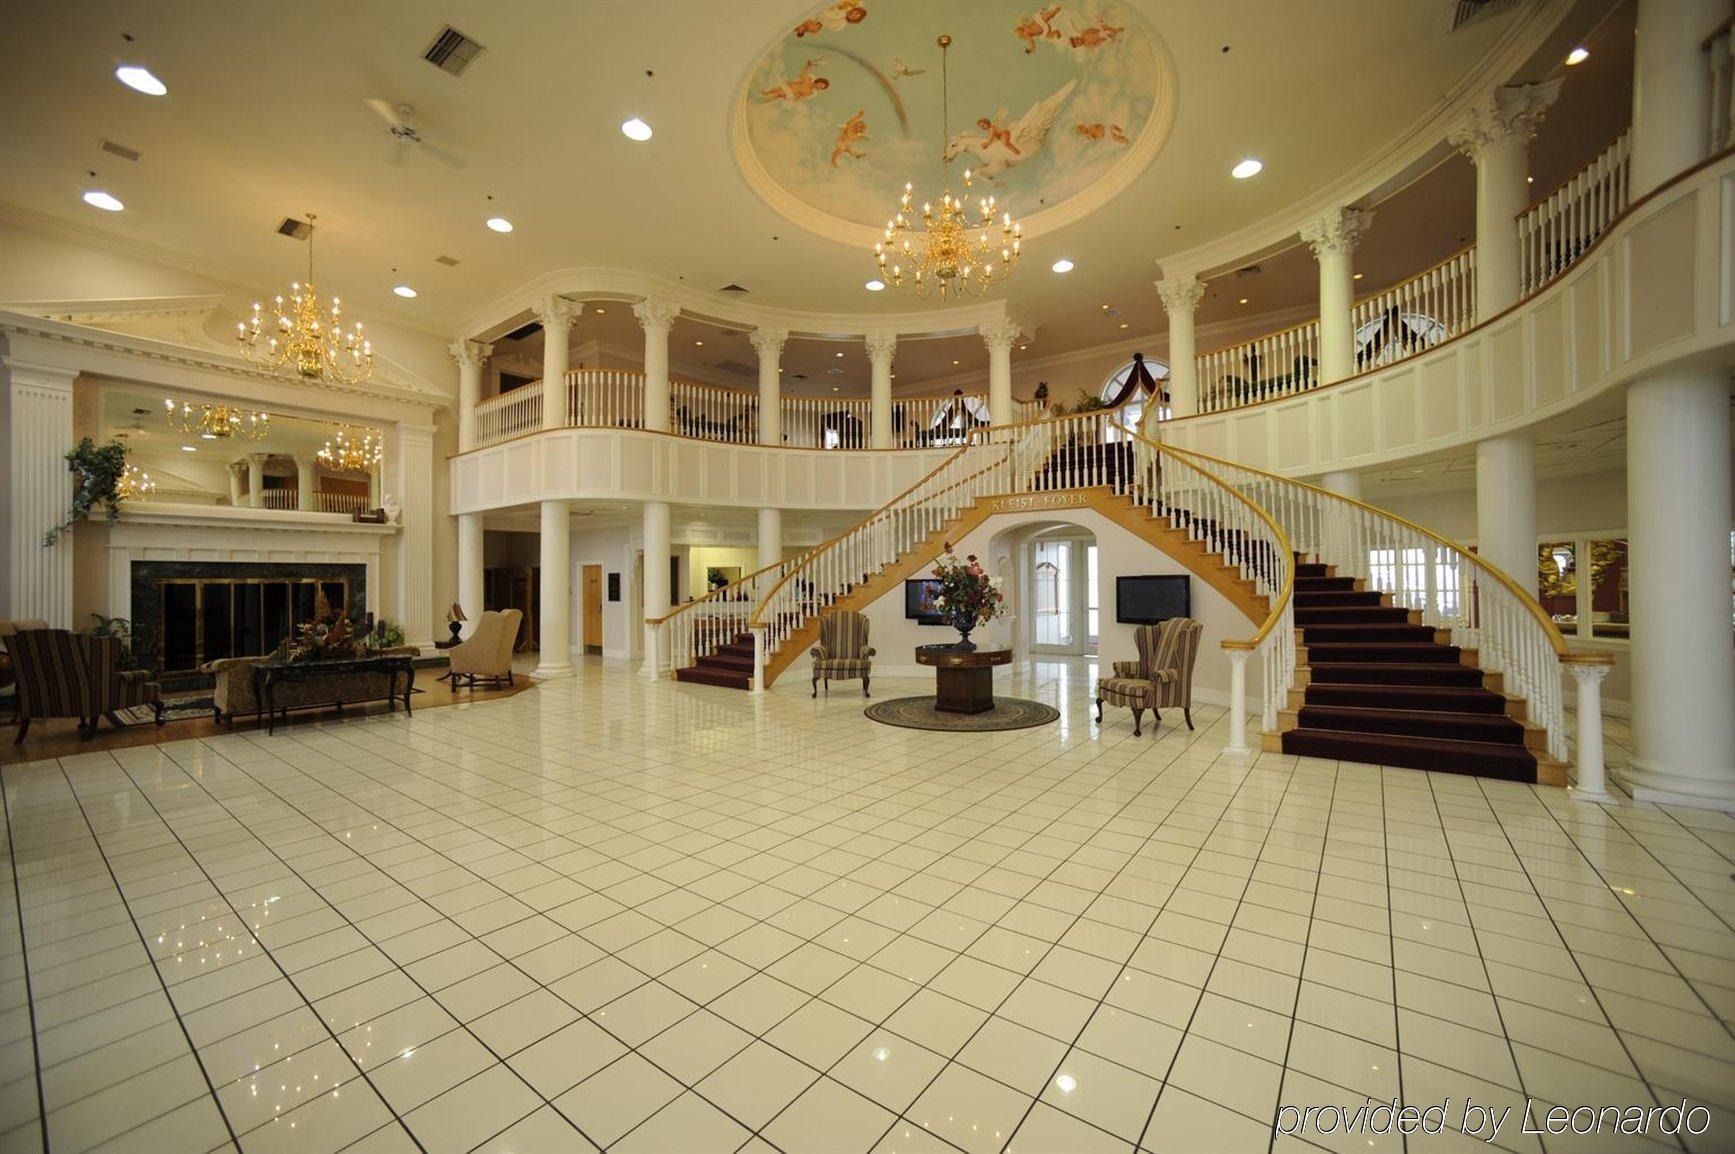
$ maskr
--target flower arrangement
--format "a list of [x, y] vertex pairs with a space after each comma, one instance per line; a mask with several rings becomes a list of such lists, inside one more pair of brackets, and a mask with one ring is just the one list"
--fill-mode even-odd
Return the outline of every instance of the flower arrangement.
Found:
[[960, 561], [949, 542], [932, 572], [940, 585], [933, 598], [933, 605], [938, 612], [949, 618], [961, 635], [960, 648], [974, 649], [968, 634], [976, 627], [986, 623], [1001, 613], [1005, 604], [1001, 578], [988, 575], [976, 555], [970, 554]]

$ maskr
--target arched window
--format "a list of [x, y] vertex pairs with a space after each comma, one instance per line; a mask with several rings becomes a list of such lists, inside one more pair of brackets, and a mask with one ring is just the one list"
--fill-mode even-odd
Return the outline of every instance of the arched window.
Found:
[[1413, 311], [1402, 311], [1394, 307], [1363, 322], [1354, 332], [1357, 371], [1374, 368], [1406, 358], [1447, 338], [1449, 334], [1445, 325], [1427, 314]]
[[[1151, 375], [1157, 382], [1164, 399], [1157, 409], [1157, 420], [1168, 420], [1171, 413], [1167, 398], [1170, 370], [1167, 363], [1146, 358], [1143, 363]], [[1099, 393], [1104, 402], [1111, 402], [1122, 393], [1137, 361], [1128, 361], [1106, 380]], [[1123, 423], [1132, 428], [1138, 428], [1151, 397], [1141, 391], [1139, 395], [1129, 401], [1123, 412]]]

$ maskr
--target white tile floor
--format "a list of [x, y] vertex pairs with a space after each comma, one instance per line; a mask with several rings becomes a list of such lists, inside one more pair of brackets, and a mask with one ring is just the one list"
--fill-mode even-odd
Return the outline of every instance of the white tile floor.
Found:
[[[869, 723], [852, 687], [814, 703], [794, 680], [764, 697], [654, 682], [593, 662], [576, 677], [501, 701], [5, 766], [0, 932], [0, 1150], [568, 1151], [934, 1151], [1486, 1149], [1480, 1135], [1272, 1134], [1283, 1107], [1403, 1102], [1516, 1108], [1493, 1144], [1515, 1151], [1682, 1149], [1675, 1139], [1522, 1135], [1521, 1105], [1706, 1105], [1712, 1125], [1689, 1149], [1735, 1148], [1735, 817], [1705, 811], [1583, 807], [1554, 789], [1275, 756], [1224, 759], [1221, 710], [1135, 740], [1125, 711], [1091, 725], [1084, 663], [1041, 665], [1012, 687], [1063, 709], [1058, 725], [998, 735], [922, 734]], [[877, 696], [926, 691], [925, 682], [882, 679]]]

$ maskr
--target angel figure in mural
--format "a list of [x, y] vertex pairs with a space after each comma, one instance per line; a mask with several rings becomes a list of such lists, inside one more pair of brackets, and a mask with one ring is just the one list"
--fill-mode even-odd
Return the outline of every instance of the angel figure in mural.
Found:
[[764, 90], [761, 94], [762, 102], [768, 104], [783, 100], [793, 104], [813, 97], [831, 86], [828, 78], [813, 75], [813, 69], [825, 61], [822, 57], [806, 60], [799, 74], [772, 88]]
[[910, 67], [900, 58], [894, 58], [891, 80], [895, 81], [907, 77], [915, 77], [925, 73], [927, 69], [914, 69]]
[[1068, 39], [1070, 44], [1074, 49], [1087, 48], [1097, 48], [1114, 41], [1118, 41], [1121, 35], [1125, 30], [1124, 26], [1110, 26], [1105, 18], [1099, 17], [1094, 24], [1081, 28]]
[[857, 148], [858, 142], [867, 139], [867, 128], [864, 117], [865, 110], [861, 110], [852, 116], [842, 125], [834, 143], [830, 160], [832, 167], [838, 167], [843, 156], [859, 159], [866, 159], [866, 152]]
[[1038, 153], [1061, 108], [1079, 83], [1071, 79], [1053, 94], [1033, 105], [1025, 114], [1009, 125], [1005, 123], [1007, 112], [1002, 108], [994, 118], [980, 118], [976, 123], [983, 136], [968, 131], [957, 134], [946, 146], [943, 158], [950, 160], [967, 151], [978, 156], [974, 174], [991, 180], [1008, 169], [1031, 158]]
[[839, 0], [816, 16], [803, 21], [794, 28], [794, 35], [799, 38], [809, 35], [816, 35], [824, 31], [838, 31], [847, 26], [861, 23], [868, 15], [866, 7], [857, 0]]
[[1055, 22], [1062, 6], [1057, 4], [1030, 14], [1020, 14], [1014, 28], [1014, 35], [1025, 42], [1024, 54], [1034, 54], [1039, 40], [1061, 40], [1062, 34]]
[[1112, 124], [1106, 125], [1101, 122], [1085, 123], [1081, 122], [1074, 125], [1078, 134], [1092, 141], [1101, 141], [1106, 138], [1118, 144], [1128, 144], [1129, 140], [1121, 126]]

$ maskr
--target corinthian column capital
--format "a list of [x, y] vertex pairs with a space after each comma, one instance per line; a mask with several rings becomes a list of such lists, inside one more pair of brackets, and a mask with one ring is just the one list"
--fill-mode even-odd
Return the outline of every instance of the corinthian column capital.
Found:
[[749, 333], [750, 344], [761, 358], [780, 356], [789, 335], [787, 331], [767, 328], [758, 328]]
[[1373, 215], [1372, 211], [1344, 208], [1333, 210], [1306, 224], [1300, 230], [1300, 236], [1311, 248], [1316, 258], [1331, 253], [1341, 253], [1351, 251], [1371, 226]]
[[866, 335], [864, 339], [865, 346], [871, 363], [889, 363], [895, 354], [897, 343], [897, 334], [892, 332], [873, 332]]
[[654, 330], [661, 330], [666, 333], [673, 321], [679, 314], [679, 307], [666, 301], [648, 297], [632, 305], [634, 314], [643, 329], [648, 333]]
[[493, 345], [468, 339], [455, 341], [450, 345], [448, 351], [461, 368], [481, 368], [493, 352]]
[[1158, 295], [1167, 313], [1172, 316], [1177, 312], [1192, 313], [1203, 298], [1206, 286], [1202, 280], [1194, 276], [1183, 279], [1167, 279], [1157, 282]]
[[978, 329], [990, 352], [1008, 351], [1022, 334], [1022, 329], [1018, 322], [1009, 318], [983, 323]]
[[543, 299], [532, 306], [532, 311], [545, 330], [567, 330], [583, 311], [583, 302], [572, 301], [558, 295], [552, 295]]
[[1468, 109], [1461, 124], [1447, 135], [1449, 142], [1475, 161], [1489, 148], [1529, 140], [1558, 95], [1561, 81], [1557, 79], [1536, 84], [1504, 86], [1494, 89]]

